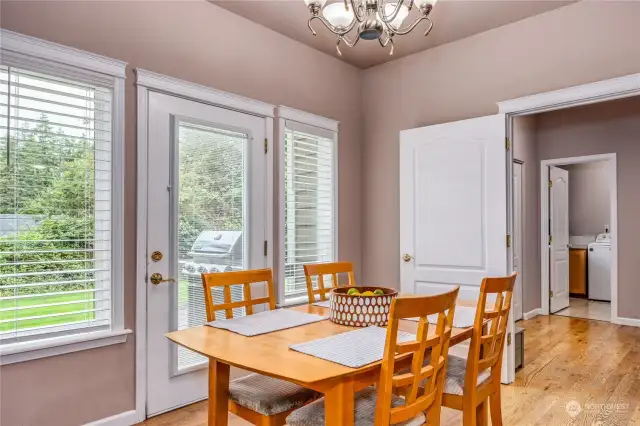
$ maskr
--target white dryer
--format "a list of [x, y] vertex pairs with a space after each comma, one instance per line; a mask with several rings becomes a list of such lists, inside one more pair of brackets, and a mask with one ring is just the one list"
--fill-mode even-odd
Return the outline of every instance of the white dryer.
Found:
[[588, 298], [592, 300], [607, 301], [611, 301], [611, 283], [610, 279], [611, 275], [611, 237], [609, 233], [597, 235], [596, 241], [588, 245]]

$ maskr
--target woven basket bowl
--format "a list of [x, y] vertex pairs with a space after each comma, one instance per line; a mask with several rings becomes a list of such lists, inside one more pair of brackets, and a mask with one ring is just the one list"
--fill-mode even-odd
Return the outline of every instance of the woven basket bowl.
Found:
[[[333, 289], [330, 293], [330, 320], [335, 323], [343, 325], [358, 327], [365, 327], [374, 325], [379, 326], [386, 326], [388, 322], [388, 317], [392, 301], [399, 294], [396, 290], [387, 288], [375, 287], [342, 287]], [[368, 291], [382, 290], [384, 295], [365, 296], [349, 295], [347, 293], [351, 288], [355, 288], [361, 293]]]

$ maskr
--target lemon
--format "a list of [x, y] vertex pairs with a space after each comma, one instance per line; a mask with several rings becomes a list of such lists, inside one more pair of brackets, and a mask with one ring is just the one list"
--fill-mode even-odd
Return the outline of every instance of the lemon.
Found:
[[360, 295], [359, 291], [355, 288], [352, 288], [348, 290], [347, 294], [350, 295]]
[[362, 293], [362, 296], [373, 296], [375, 295], [374, 292], [370, 291], [366, 291]]

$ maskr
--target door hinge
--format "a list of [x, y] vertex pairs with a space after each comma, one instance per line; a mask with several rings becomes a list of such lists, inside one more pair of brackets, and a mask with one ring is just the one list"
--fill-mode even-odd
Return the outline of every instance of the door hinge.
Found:
[[506, 244], [507, 248], [510, 248], [511, 246], [511, 235], [509, 234], [507, 234], [506, 239]]
[[513, 334], [509, 333], [507, 335], [507, 346], [510, 346], [512, 343], [512, 335]]
[[550, 290], [549, 293], [549, 297], [552, 298], [554, 294], [552, 290]]
[[548, 241], [550, 245], [552, 244], [553, 240], [552, 235], [549, 235], [549, 237]]
[[507, 151], [511, 149], [510, 148], [511, 146], [509, 137], [507, 137], [509, 136], [505, 137], [505, 146]]
[[268, 140], [266, 137], [264, 140], [264, 153], [266, 154], [268, 151]]
[[549, 188], [553, 187], [553, 181], [551, 180], [549, 180], [548, 184]]
[[266, 240], [265, 239], [263, 248], [264, 252], [264, 256], [267, 256], [268, 252], [268, 244]]

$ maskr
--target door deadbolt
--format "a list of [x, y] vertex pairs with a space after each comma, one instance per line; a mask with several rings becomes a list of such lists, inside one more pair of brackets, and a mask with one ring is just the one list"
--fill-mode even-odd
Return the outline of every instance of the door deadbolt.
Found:
[[158, 261], [162, 260], [163, 256], [162, 252], [158, 251], [154, 251], [151, 255], [151, 259], [155, 262], [160, 262]]

